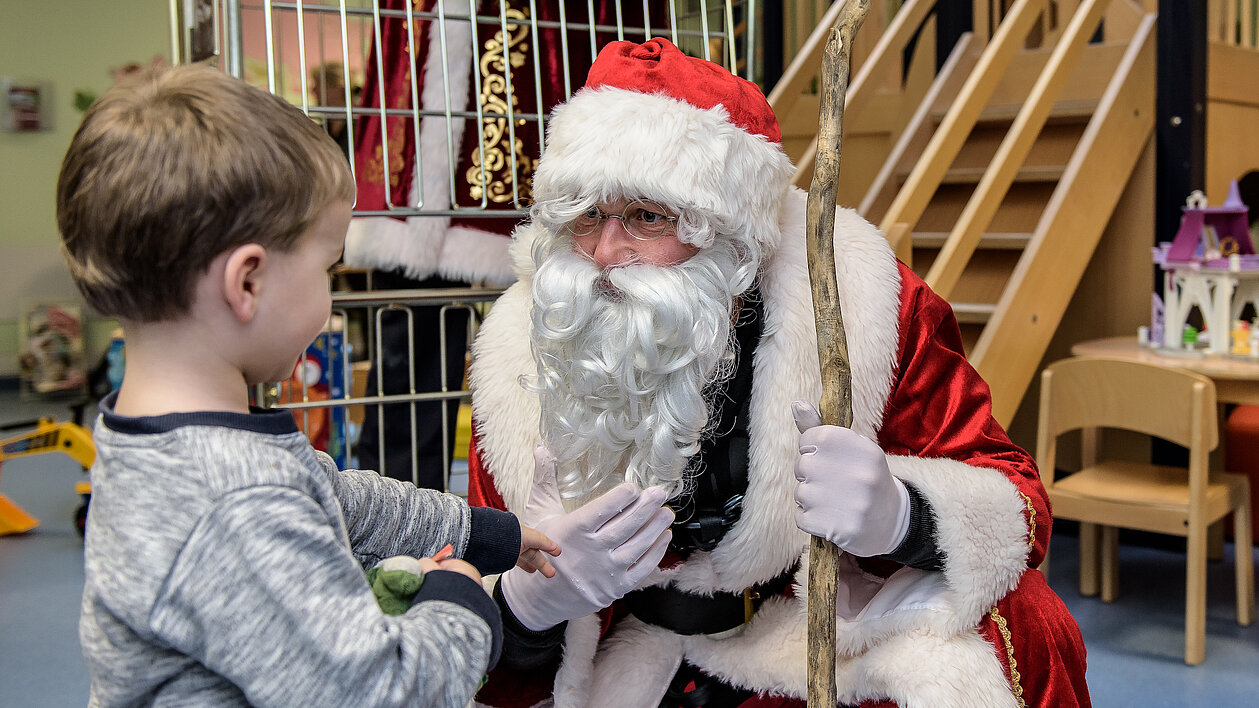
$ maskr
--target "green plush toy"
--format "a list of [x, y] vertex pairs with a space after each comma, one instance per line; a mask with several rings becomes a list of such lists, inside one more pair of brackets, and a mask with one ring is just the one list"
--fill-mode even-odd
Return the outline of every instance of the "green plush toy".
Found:
[[[380, 607], [385, 614], [394, 615], [404, 614], [410, 607], [423, 582], [424, 572], [416, 558], [405, 556], [395, 556], [382, 561], [367, 571], [366, 578]], [[451, 556], [451, 549], [448, 545], [434, 556], [435, 561]], [[478, 685], [478, 691], [488, 680], [488, 675], [484, 675]]]
[[366, 578], [383, 612], [392, 615], [403, 615], [410, 607], [423, 582], [424, 572], [417, 559], [407, 556], [396, 556], [384, 560], [366, 572]]

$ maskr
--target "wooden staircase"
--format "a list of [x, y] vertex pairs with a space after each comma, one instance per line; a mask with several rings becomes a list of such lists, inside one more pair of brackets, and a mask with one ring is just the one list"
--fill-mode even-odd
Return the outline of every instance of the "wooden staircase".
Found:
[[[968, 357], [992, 387], [995, 417], [1008, 426], [1033, 379], [1134, 169], [1152, 135], [1155, 113], [1155, 17], [1133, 0], [1015, 0], [1004, 13], [982, 1], [976, 4], [1000, 19], [987, 37], [980, 37], [981, 27], [961, 38], [931, 82], [919, 85], [916, 107], [897, 131], [882, 138], [881, 167], [864, 188], [857, 210], [887, 233], [900, 256], [952, 305], [962, 329]], [[852, 81], [846, 112], [844, 166], [847, 170], [849, 144], [860, 139], [862, 113], [887, 115], [875, 105], [892, 99], [906, 105], [913, 81], [878, 81], [904, 53], [905, 37], [929, 21], [934, 2], [909, 0], [887, 26], [882, 39]], [[806, 186], [813, 170], [810, 149], [800, 156], [797, 182]], [[776, 90], [770, 100], [787, 113], [797, 109]], [[857, 149], [869, 161], [870, 140]]]

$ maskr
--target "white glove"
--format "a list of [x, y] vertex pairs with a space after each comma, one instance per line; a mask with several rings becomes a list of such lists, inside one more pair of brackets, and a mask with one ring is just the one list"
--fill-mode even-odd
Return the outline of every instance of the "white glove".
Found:
[[797, 507], [795, 518], [798, 527], [809, 534], [825, 538], [853, 556], [867, 557], [890, 553], [901, 544], [908, 532], [910, 511], [909, 495], [903, 483], [890, 473], [885, 454], [875, 442], [847, 428], [823, 425], [815, 406], [797, 400], [792, 405], [793, 416], [801, 434], [795, 472], [798, 483], [795, 492]]
[[541, 446], [535, 452], [535, 472], [531, 495], [522, 518], [559, 544], [562, 553], [550, 559], [557, 572], [553, 579], [514, 567], [499, 578], [504, 598], [515, 617], [526, 627], [537, 632], [565, 621], [595, 613], [635, 588], [657, 567], [669, 544], [674, 512], [663, 505], [667, 493], [659, 486], [640, 491], [631, 483], [623, 483], [571, 513], [565, 513], [558, 493], [554, 458]]

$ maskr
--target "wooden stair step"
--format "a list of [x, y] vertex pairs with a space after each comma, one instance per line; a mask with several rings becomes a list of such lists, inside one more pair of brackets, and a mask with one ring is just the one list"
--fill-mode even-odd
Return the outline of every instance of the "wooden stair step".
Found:
[[[1031, 239], [1031, 233], [984, 233], [981, 238], [977, 248], [989, 250], [1024, 250]], [[946, 232], [925, 232], [912, 234], [913, 246], [923, 248], [942, 248], [950, 234]]]
[[[1035, 183], [1056, 182], [1060, 180], [1065, 171], [1065, 167], [1059, 166], [1032, 166], [1020, 168], [1014, 179], [1014, 183]], [[987, 169], [986, 167], [966, 167], [964, 168], [950, 168], [942, 179], [940, 184], [978, 184]]]
[[[1054, 104], [1046, 121], [1046, 125], [1087, 123], [1095, 113], [1099, 102], [1095, 100], [1079, 100], [1077, 101], [1061, 101]], [[978, 119], [978, 124], [1007, 124], [1013, 122], [1023, 105], [1005, 105], [1003, 106], [988, 106], [981, 113]]]
[[996, 309], [996, 305], [987, 303], [951, 303], [958, 324], [985, 324], [990, 320]]
[[[1046, 121], [1046, 125], [1074, 124], [1087, 123], [1095, 113], [1098, 105], [1098, 100], [1071, 100], [1055, 102]], [[1007, 105], [991, 105], [984, 107], [976, 120], [976, 127], [991, 127], [1011, 124], [1023, 108], [1022, 104], [1009, 104]], [[933, 122], [938, 125], [946, 114], [945, 110], [932, 111]]]

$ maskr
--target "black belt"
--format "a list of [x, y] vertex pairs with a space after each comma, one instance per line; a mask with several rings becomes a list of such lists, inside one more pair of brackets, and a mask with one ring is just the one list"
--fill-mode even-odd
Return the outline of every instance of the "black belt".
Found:
[[782, 593], [791, 584], [795, 571], [795, 566], [767, 582], [757, 584], [739, 593], [718, 592], [711, 595], [702, 595], [685, 592], [673, 586], [655, 586], [633, 591], [623, 597], [628, 611], [643, 622], [662, 627], [681, 635], [714, 634], [743, 625], [767, 598]]
[[[736, 687], [713, 675], [708, 674], [684, 659], [660, 702], [657, 708], [737, 708], [758, 694], [754, 691]], [[836, 708], [860, 708], [856, 705], [839, 704]]]
[[660, 702], [659, 708], [735, 708], [754, 696], [755, 692], [735, 687], [714, 676], [707, 674], [688, 662], [683, 661]]

